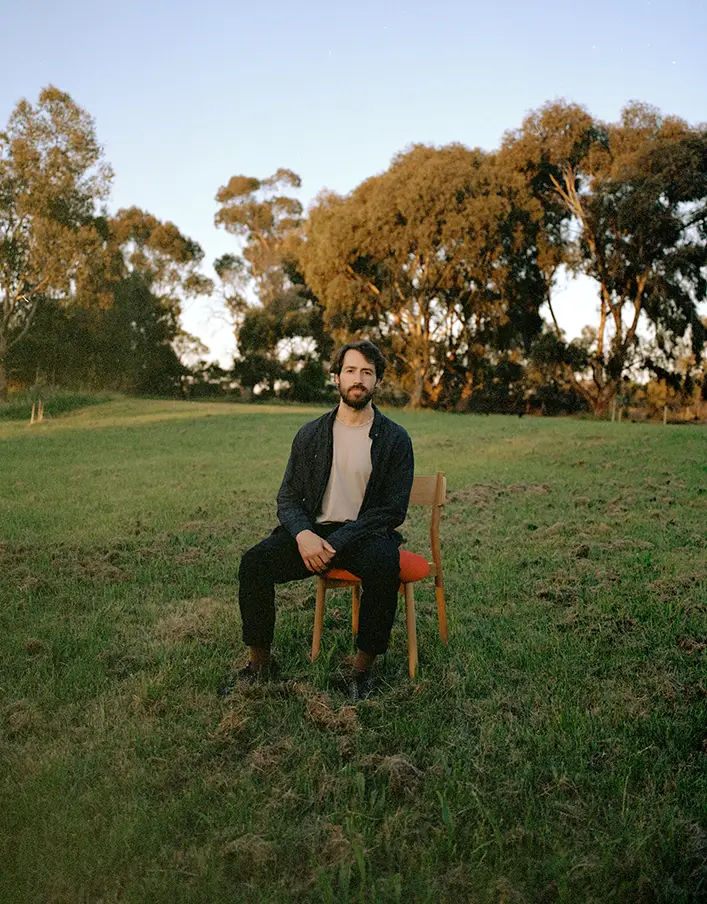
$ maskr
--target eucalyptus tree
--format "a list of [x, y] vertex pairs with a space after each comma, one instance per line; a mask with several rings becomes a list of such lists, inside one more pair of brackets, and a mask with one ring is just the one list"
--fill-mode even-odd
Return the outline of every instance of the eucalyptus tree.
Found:
[[194, 339], [183, 332], [180, 321], [182, 304], [196, 295], [210, 291], [211, 283], [198, 271], [204, 254], [198, 244], [183, 235], [173, 223], [161, 221], [137, 207], [122, 210], [103, 222], [103, 251], [88, 269], [89, 277], [76, 288], [76, 303], [67, 306], [54, 299], [46, 299], [36, 315], [31, 333], [21, 345], [11, 350], [8, 360], [11, 372], [26, 382], [38, 375], [63, 385], [136, 391], [167, 392], [175, 390], [184, 371], [177, 352]]
[[[664, 116], [652, 107], [634, 103], [625, 108], [618, 123], [606, 124], [592, 118], [584, 109], [558, 101], [528, 116], [519, 131], [507, 134], [501, 154], [504, 164], [521, 173], [544, 212], [550, 244], [563, 251], [561, 259], [575, 272], [592, 277], [598, 286], [597, 321], [586, 344], [583, 365], [578, 368], [575, 355], [565, 355], [565, 367], [576, 389], [599, 415], [604, 412], [630, 366], [646, 364], [638, 330], [642, 317], [665, 351], [687, 334], [697, 355], [705, 342], [705, 329], [698, 316], [698, 305], [706, 298], [707, 236], [707, 129], [693, 128], [677, 118]], [[555, 331], [561, 336], [549, 289], [546, 297]]]
[[187, 236], [171, 221], [162, 221], [148, 212], [134, 206], [119, 211], [109, 220], [107, 250], [110, 258], [111, 304], [105, 312], [94, 316], [94, 348], [100, 360], [95, 369], [103, 369], [105, 382], [130, 391], [168, 392], [174, 388], [185, 371], [179, 360], [176, 345], [190, 338], [183, 332], [180, 321], [183, 304], [213, 290], [213, 283], [200, 272], [204, 254], [199, 244]]
[[299, 176], [290, 170], [281, 168], [274, 174], [264, 179], [239, 175], [231, 178], [227, 184], [219, 188], [215, 198], [220, 206], [215, 216], [215, 223], [241, 240], [243, 248], [242, 255], [250, 275], [254, 281], [258, 298], [264, 306], [285, 287], [286, 276], [281, 267], [286, 244], [291, 236], [301, 228], [303, 208], [300, 201], [286, 192], [296, 191], [302, 185]]
[[219, 189], [216, 198], [220, 205], [214, 221], [240, 240], [241, 254], [226, 254], [215, 262], [226, 306], [232, 318], [238, 349], [234, 372], [244, 387], [251, 390], [260, 383], [272, 391], [276, 384], [288, 384], [294, 396], [303, 400], [316, 400], [326, 391], [322, 361], [330, 353], [331, 339], [323, 330], [321, 305], [303, 279], [298, 263], [298, 250], [302, 244], [303, 210], [300, 201], [292, 195], [302, 186], [298, 175], [289, 170], [281, 169], [264, 179], [236, 175]]
[[494, 156], [456, 144], [441, 148], [418, 145], [395, 157], [388, 171], [367, 180], [346, 197], [324, 193], [309, 213], [300, 258], [303, 275], [324, 306], [325, 323], [337, 336], [363, 332], [379, 338], [392, 357], [397, 378], [414, 408], [438, 400], [450, 375], [473, 386], [474, 359], [524, 333], [534, 335], [539, 327], [537, 292], [528, 290], [536, 280], [536, 262], [527, 256], [527, 231], [533, 222], [533, 212], [526, 204], [526, 183], [513, 172], [509, 176], [498, 168]]
[[[93, 119], [67, 94], [50, 85], [41, 91], [36, 105], [21, 99], [11, 114], [5, 130], [0, 133], [0, 399], [7, 396], [6, 362], [10, 350], [24, 340], [42, 303], [52, 301], [64, 305], [103, 294], [106, 237], [105, 220], [99, 217], [100, 204], [107, 198], [112, 176], [97, 139]], [[95, 278], [94, 291], [82, 291]]]

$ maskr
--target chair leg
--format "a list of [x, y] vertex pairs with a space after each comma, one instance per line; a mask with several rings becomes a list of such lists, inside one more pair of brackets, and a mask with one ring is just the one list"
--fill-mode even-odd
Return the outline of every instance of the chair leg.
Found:
[[439, 628], [440, 636], [443, 644], [447, 645], [448, 641], [448, 635], [446, 609], [445, 594], [444, 584], [438, 584], [435, 589], [437, 604]]
[[360, 608], [361, 588], [360, 584], [352, 586], [352, 634], [354, 638], [357, 636], [359, 627], [359, 614]]
[[404, 584], [408, 646], [409, 672], [411, 680], [415, 678], [418, 665], [418, 656], [416, 626], [416, 618], [414, 596], [414, 584], [411, 582]]
[[320, 652], [321, 640], [323, 629], [326, 588], [326, 580], [320, 576], [316, 582], [316, 600], [314, 626], [311, 653], [311, 661], [316, 660]]

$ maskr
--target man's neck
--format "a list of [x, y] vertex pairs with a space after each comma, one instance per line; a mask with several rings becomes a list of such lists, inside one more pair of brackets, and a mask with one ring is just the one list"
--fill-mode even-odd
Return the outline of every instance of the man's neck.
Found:
[[373, 420], [374, 414], [373, 405], [369, 402], [362, 410], [357, 410], [345, 404], [344, 400], [340, 400], [336, 418], [346, 426], [360, 426]]

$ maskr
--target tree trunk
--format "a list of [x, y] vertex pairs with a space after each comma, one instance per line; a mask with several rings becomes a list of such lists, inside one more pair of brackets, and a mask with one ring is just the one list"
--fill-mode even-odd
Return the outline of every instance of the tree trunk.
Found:
[[413, 386], [407, 407], [411, 409], [420, 409], [422, 404], [423, 390], [424, 390], [425, 374], [422, 367], [418, 367], [415, 372]]
[[606, 416], [611, 402], [616, 396], [616, 387], [612, 382], [603, 386], [593, 403], [593, 412], [595, 416], [600, 417]]
[[4, 341], [0, 343], [0, 401], [7, 401], [8, 397], [8, 385], [5, 364], [5, 360], [6, 350]]

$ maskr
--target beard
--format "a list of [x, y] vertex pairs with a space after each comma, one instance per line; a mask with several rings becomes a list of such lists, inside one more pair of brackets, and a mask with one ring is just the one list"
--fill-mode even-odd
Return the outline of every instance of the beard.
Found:
[[[344, 403], [349, 407], [355, 410], [359, 411], [365, 408], [369, 403], [373, 397], [373, 390], [368, 390], [364, 387], [359, 385], [355, 385], [346, 390], [339, 387], [340, 396]], [[354, 396], [353, 391], [357, 389], [360, 390], [360, 394]]]

